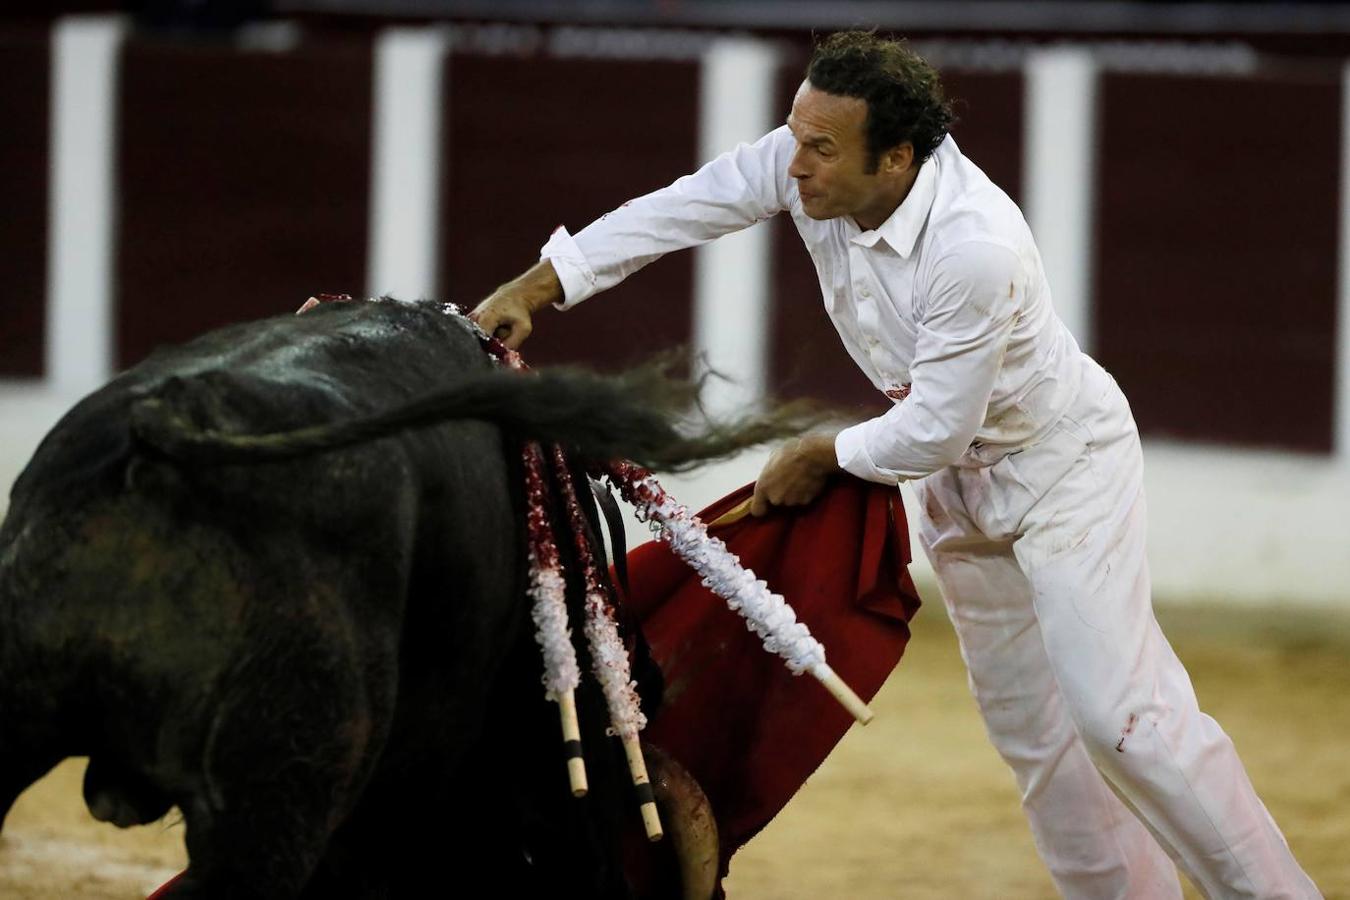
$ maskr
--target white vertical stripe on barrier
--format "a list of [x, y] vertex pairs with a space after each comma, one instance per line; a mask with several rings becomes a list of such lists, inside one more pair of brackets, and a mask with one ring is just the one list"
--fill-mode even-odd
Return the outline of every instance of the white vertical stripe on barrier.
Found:
[[105, 16], [75, 16], [58, 19], [52, 31], [51, 78], [49, 223], [46, 322], [46, 368], [48, 383], [64, 394], [80, 394], [101, 386], [112, 375], [114, 278], [116, 105], [119, 51], [126, 25], [121, 18]]
[[[727, 379], [710, 382], [704, 401], [712, 413], [729, 413], [759, 400], [764, 394], [767, 378], [767, 348], [771, 310], [769, 305], [770, 231], [766, 222], [727, 236], [695, 250], [694, 351], [706, 359], [706, 364]], [[742, 142], [753, 142], [775, 126], [774, 85], [778, 56], [771, 44], [750, 39], [730, 38], [713, 42], [703, 59], [701, 71], [699, 161], [701, 165]]]
[[378, 35], [374, 48], [373, 109], [368, 244], [367, 291], [371, 295], [391, 294], [405, 300], [435, 296], [440, 288], [437, 269], [443, 93], [443, 63], [449, 43], [449, 32], [442, 27], [385, 29]]
[[1337, 262], [1338, 294], [1335, 359], [1336, 373], [1333, 428], [1334, 454], [1343, 463], [1350, 464], [1350, 63], [1342, 69], [1341, 88], [1339, 225]]
[[1097, 66], [1089, 50], [1070, 48], [1054, 48], [1030, 53], [1025, 70], [1024, 207], [1043, 260], [1056, 310], [1084, 350], [1091, 352], [1095, 337], [1092, 332], [1092, 292], [1096, 131]]

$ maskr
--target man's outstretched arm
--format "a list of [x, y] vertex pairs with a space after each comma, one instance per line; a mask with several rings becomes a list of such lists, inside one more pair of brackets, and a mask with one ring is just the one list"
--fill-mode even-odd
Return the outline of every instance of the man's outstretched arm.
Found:
[[541, 250], [542, 263], [494, 291], [473, 313], [490, 333], [506, 326], [505, 342], [515, 350], [530, 335], [530, 315], [550, 302], [565, 309], [621, 282], [624, 278], [668, 252], [696, 246], [751, 225], [784, 210], [790, 201], [791, 181], [786, 172], [795, 144], [785, 126], [769, 133], [754, 144], [742, 144], [667, 187], [629, 201], [594, 222], [574, 236], [560, 225]]

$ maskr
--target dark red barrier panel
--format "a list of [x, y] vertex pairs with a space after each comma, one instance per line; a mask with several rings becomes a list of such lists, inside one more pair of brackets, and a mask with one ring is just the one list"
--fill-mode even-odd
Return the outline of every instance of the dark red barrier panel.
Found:
[[6, 132], [0, 140], [0, 269], [3, 296], [0, 300], [0, 377], [40, 377], [44, 371], [44, 354], [48, 217], [49, 72], [50, 68], [49, 35], [45, 28], [5, 30], [0, 36], [0, 119]]
[[[809, 396], [831, 403], [862, 417], [885, 409], [885, 402], [847, 354], [824, 309], [815, 269], [791, 221], [785, 216], [775, 220], [771, 339], [771, 388], [781, 396]], [[996, 74], [955, 73], [943, 75], [948, 97], [954, 99], [958, 121], [952, 132], [963, 153], [971, 158], [1016, 201], [1020, 193], [1022, 158], [1022, 78], [1020, 73]], [[780, 77], [779, 104], [785, 117], [802, 76], [803, 66], [786, 67]]]
[[1024, 79], [1020, 71], [1001, 73], [961, 72], [943, 73], [942, 79], [957, 118], [952, 133], [961, 150], [1016, 202], [1021, 203], [1024, 138]]
[[[698, 63], [506, 58], [457, 54], [447, 62], [448, 129], [442, 197], [442, 294], [469, 306], [537, 260], [537, 250], [559, 223], [575, 233], [601, 214], [635, 196], [654, 190], [693, 170], [696, 164], [699, 73]], [[692, 253], [667, 255], [611, 291], [563, 315], [548, 311], [540, 315], [528, 352], [535, 365], [572, 360], [610, 368], [642, 359], [661, 348], [690, 343], [692, 335]]]
[[134, 37], [125, 48], [119, 118], [120, 230], [117, 259], [117, 362], [123, 366], [136, 362], [159, 344], [177, 341], [231, 321], [290, 312], [315, 291], [364, 292], [365, 274], [371, 104], [371, 54], [368, 40], [307, 41], [288, 53], [241, 51], [228, 45], [159, 42]]
[[1325, 452], [1331, 450], [1335, 356], [1337, 227], [1341, 91], [1338, 78], [1215, 78], [1106, 75], [1102, 81], [1095, 293], [1097, 355], [1125, 388], [1144, 433]]

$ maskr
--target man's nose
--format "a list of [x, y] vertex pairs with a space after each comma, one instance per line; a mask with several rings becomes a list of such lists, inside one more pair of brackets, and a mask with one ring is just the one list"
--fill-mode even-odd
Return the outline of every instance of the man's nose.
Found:
[[794, 153], [787, 170], [789, 176], [795, 179], [800, 180], [810, 177], [810, 169], [805, 165], [800, 147]]

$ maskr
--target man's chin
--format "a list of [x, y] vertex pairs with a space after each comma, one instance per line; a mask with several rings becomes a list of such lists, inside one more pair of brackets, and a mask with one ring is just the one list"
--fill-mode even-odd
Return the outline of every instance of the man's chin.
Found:
[[827, 220], [837, 217], [837, 213], [829, 209], [828, 206], [822, 203], [818, 200], [808, 201], [804, 199], [802, 203], [802, 211], [808, 217], [814, 220]]

